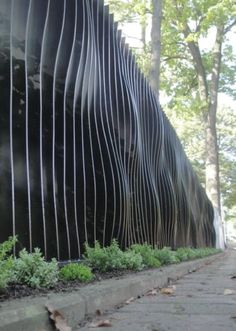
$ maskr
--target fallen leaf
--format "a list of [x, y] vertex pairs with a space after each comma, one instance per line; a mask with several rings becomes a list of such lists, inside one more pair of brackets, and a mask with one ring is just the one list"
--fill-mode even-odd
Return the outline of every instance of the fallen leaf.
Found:
[[236, 293], [234, 290], [229, 289], [225, 289], [224, 291], [224, 295], [231, 295]]
[[158, 294], [157, 289], [154, 289], [149, 291], [145, 294], [148, 296], [154, 296]]
[[112, 322], [111, 324], [110, 320], [99, 320], [101, 321], [94, 322], [90, 324], [89, 323], [89, 328], [105, 327], [110, 327], [112, 326]]
[[135, 300], [134, 297], [132, 297], [128, 299], [125, 303], [125, 304], [129, 304]]
[[174, 293], [174, 289], [172, 288], [162, 288], [160, 292], [162, 293], [160, 294], [164, 294], [169, 295]]
[[55, 326], [58, 331], [72, 331], [72, 328], [67, 325], [67, 322], [63, 315], [57, 310], [56, 310], [50, 305], [46, 305], [46, 307], [48, 311], [50, 314], [50, 319], [54, 322]]

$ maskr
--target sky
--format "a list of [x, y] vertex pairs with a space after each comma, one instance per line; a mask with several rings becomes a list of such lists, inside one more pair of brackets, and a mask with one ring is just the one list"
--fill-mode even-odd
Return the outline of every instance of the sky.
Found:
[[[142, 44], [140, 40], [141, 32], [141, 26], [137, 23], [127, 23], [122, 26], [122, 32], [126, 39], [126, 42], [132, 47], [137, 48], [141, 48]], [[200, 47], [202, 49], [212, 49], [215, 37], [215, 30], [211, 29], [207, 37], [203, 38], [199, 41]], [[225, 105], [232, 108], [236, 113], [236, 101], [232, 98], [224, 93], [219, 93], [218, 98], [218, 102], [220, 106]], [[233, 46], [234, 53], [236, 56], [236, 27], [230, 32], [229, 32], [227, 36], [230, 44]], [[165, 94], [160, 94], [160, 103], [164, 106], [167, 101]], [[150, 23], [147, 29], [147, 40], [150, 39], [151, 32], [151, 28]], [[236, 81], [234, 86], [236, 90]]]

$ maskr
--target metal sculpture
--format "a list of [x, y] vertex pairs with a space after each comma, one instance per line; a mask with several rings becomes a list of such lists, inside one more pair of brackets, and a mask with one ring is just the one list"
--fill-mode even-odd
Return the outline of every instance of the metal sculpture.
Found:
[[10, 235], [17, 234], [21, 244], [31, 251], [35, 247], [40, 247], [48, 258], [54, 256], [60, 260], [80, 257], [84, 241], [91, 243], [98, 239], [105, 246], [115, 237], [124, 248], [133, 243], [147, 243], [160, 246], [197, 246], [214, 245], [213, 209], [197, 179], [174, 131], [160, 107], [151, 88], [137, 66], [131, 52], [103, 2], [98, 0], [1, 0], [0, 5], [0, 215], [0, 242]]

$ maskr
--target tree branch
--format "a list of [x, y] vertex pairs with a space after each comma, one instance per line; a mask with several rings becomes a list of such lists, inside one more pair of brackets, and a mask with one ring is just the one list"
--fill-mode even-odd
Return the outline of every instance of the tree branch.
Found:
[[196, 28], [195, 32], [200, 32], [201, 28], [201, 24], [204, 19], [205, 19], [206, 15], [202, 15], [204, 16], [200, 17], [198, 24]]
[[175, 56], [167, 56], [161, 60], [168, 62], [167, 61], [174, 59], [189, 60], [189, 58], [184, 56], [177, 55]]
[[223, 32], [224, 35], [229, 32], [232, 28], [232, 27], [236, 25], [236, 20], [235, 20], [224, 29], [224, 34]]

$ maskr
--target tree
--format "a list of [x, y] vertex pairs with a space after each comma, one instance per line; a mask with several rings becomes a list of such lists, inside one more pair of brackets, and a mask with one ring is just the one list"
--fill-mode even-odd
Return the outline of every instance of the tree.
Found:
[[[119, 1], [109, 0], [110, 2], [124, 4], [124, 9], [129, 4], [130, 15], [140, 22], [143, 14], [145, 16], [150, 7], [152, 13], [152, 39], [150, 44], [145, 38], [145, 46], [142, 51], [138, 53], [137, 60], [143, 67], [145, 72], [150, 74], [150, 82], [159, 95], [159, 89], [165, 92], [169, 100], [168, 107], [177, 112], [191, 116], [200, 115], [201, 123], [205, 125], [200, 138], [205, 141], [204, 161], [205, 169], [205, 186], [208, 194], [215, 208], [220, 212], [219, 150], [216, 128], [218, 93], [222, 91], [236, 97], [232, 87], [235, 82], [236, 59], [231, 46], [227, 42], [227, 34], [232, 30], [236, 23], [236, 5], [234, 0], [164, 0], [153, 0], [151, 8], [150, 1], [140, 0]], [[202, 40], [210, 40], [209, 35], [214, 41], [212, 47], [202, 47]], [[147, 10], [137, 11], [140, 6], [144, 6]], [[158, 69], [161, 62], [161, 71]]]
[[[221, 182], [221, 193], [225, 214], [225, 219], [236, 220], [236, 170], [235, 166], [236, 158], [236, 117], [232, 108], [223, 105], [219, 105], [217, 124], [219, 155], [220, 174]], [[184, 115], [167, 108], [165, 111], [173, 126], [176, 127], [177, 133], [180, 138], [188, 157], [190, 160], [203, 186], [205, 186], [205, 177], [204, 173], [205, 169], [205, 145], [203, 140], [204, 136], [203, 124], [202, 121], [201, 114], [196, 114], [193, 116], [189, 116], [185, 113]]]
[[[219, 163], [217, 138], [216, 127], [217, 103], [219, 91], [224, 88], [227, 93], [227, 86], [222, 86], [221, 75], [224, 80], [224, 83], [232, 81], [232, 72], [235, 68], [227, 66], [227, 60], [222, 65], [222, 60], [226, 60], [224, 51], [230, 49], [225, 44], [227, 34], [233, 27], [236, 23], [236, 6], [233, 0], [201, 0], [197, 1], [181, 0], [166, 0], [163, 11], [164, 15], [163, 20], [162, 36], [163, 50], [162, 56], [163, 62], [162, 72], [165, 79], [162, 87], [172, 84], [167, 93], [174, 88], [175, 92], [171, 96], [178, 96], [172, 100], [172, 106], [177, 108], [190, 109], [201, 113], [203, 123], [205, 123], [204, 131], [205, 143], [205, 165], [206, 187], [207, 192], [214, 206], [220, 213], [220, 196]], [[200, 47], [201, 39], [214, 32], [215, 38], [212, 49], [204, 49]], [[232, 56], [232, 53], [227, 56]]]
[[220, 177], [222, 178], [221, 185], [221, 189], [223, 204], [228, 214], [230, 211], [231, 215], [234, 209], [234, 216], [236, 219], [236, 169], [235, 165], [236, 161], [236, 118], [234, 110], [228, 107], [224, 107], [220, 109], [217, 121], [219, 151], [220, 173]]

